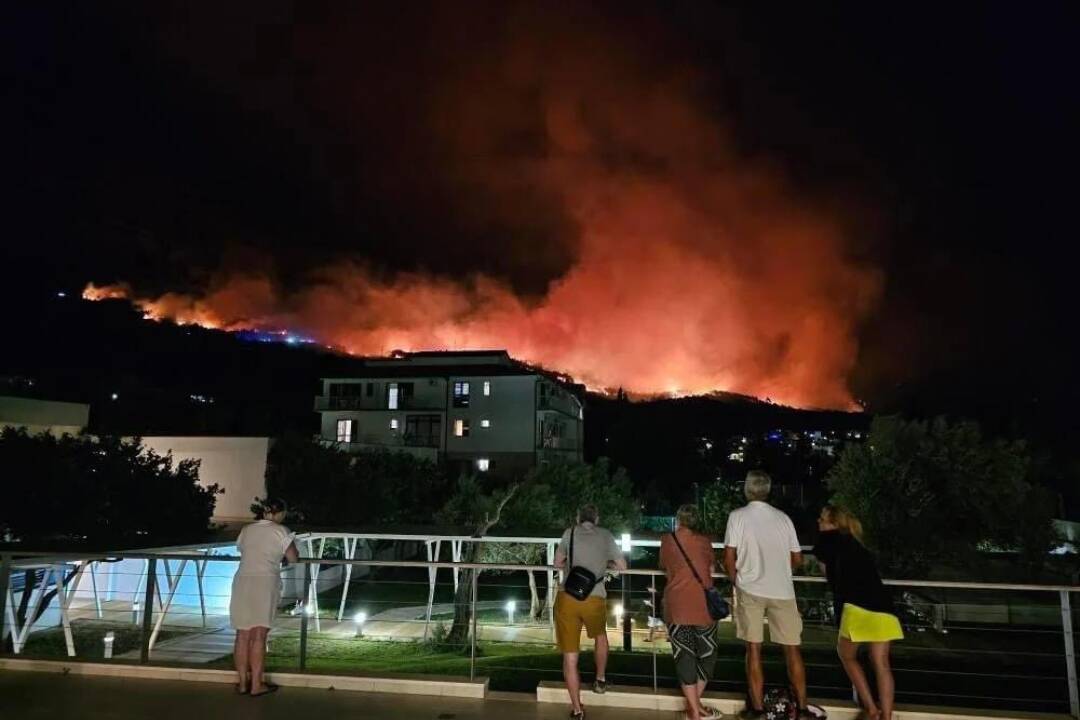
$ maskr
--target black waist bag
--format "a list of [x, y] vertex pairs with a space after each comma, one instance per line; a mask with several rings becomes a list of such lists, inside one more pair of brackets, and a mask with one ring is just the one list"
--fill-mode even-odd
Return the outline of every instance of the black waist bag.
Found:
[[568, 563], [571, 567], [564, 581], [563, 586], [564, 591], [572, 597], [580, 601], [584, 600], [590, 595], [598, 580], [594, 573], [586, 568], [573, 565], [574, 532], [576, 528], [572, 528], [570, 537]]

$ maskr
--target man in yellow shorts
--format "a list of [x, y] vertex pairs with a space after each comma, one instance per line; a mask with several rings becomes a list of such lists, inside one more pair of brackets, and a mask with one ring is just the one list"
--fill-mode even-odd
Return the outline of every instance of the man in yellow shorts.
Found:
[[[619, 570], [626, 569], [626, 563], [611, 532], [597, 525], [599, 519], [597, 508], [590, 504], [579, 508], [578, 523], [564, 533], [555, 555], [555, 566], [567, 572], [573, 566], [584, 567], [599, 579], [589, 596], [579, 601], [560, 588], [554, 603], [554, 620], [557, 645], [563, 656], [563, 673], [572, 706], [571, 718], [579, 719], [584, 716], [580, 695], [580, 678], [578, 667], [582, 627], [595, 643], [596, 676], [593, 687], [595, 693], [603, 693], [607, 686], [605, 673], [609, 647], [606, 631], [606, 591], [603, 579], [608, 568]], [[572, 559], [570, 547], [572, 535], [573, 539]]]

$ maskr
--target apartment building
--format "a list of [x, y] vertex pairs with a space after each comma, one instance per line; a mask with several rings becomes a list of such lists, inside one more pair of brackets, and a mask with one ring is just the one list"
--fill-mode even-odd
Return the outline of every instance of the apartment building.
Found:
[[360, 371], [346, 378], [322, 378], [322, 394], [316, 398], [315, 409], [321, 415], [321, 438], [351, 451], [367, 448], [392, 448], [482, 472], [517, 473], [553, 458], [582, 459], [583, 409], [575, 387], [555, 376], [513, 360], [506, 351], [485, 351], [396, 353], [393, 357], [363, 359]]

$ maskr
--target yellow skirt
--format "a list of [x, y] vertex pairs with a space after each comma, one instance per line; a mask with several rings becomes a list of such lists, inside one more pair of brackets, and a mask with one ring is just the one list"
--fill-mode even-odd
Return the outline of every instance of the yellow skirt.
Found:
[[858, 606], [846, 603], [843, 606], [839, 635], [854, 642], [884, 642], [903, 639], [904, 635], [898, 618], [892, 614], [869, 611]]

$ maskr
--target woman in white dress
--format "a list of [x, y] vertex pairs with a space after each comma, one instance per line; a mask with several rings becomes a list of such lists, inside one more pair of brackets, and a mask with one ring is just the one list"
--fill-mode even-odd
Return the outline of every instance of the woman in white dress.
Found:
[[230, 604], [230, 621], [236, 632], [234, 647], [234, 661], [238, 675], [237, 692], [257, 697], [277, 690], [277, 686], [265, 682], [263, 675], [267, 636], [282, 596], [281, 564], [283, 558], [294, 563], [299, 557], [290, 529], [281, 524], [286, 514], [286, 504], [279, 500], [271, 500], [266, 503], [266, 517], [244, 527], [236, 542], [242, 559], [233, 580]]

